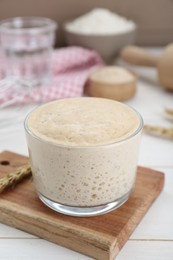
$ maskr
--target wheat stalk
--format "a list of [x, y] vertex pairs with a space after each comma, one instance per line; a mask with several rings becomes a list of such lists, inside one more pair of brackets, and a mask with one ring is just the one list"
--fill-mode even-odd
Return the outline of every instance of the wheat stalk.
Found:
[[173, 140], [173, 128], [169, 128], [158, 126], [145, 125], [144, 127], [144, 131], [145, 131], [150, 134], [155, 135], [162, 137], [168, 138]]
[[31, 175], [31, 168], [30, 164], [26, 164], [28, 165], [23, 165], [25, 166], [20, 167], [15, 171], [10, 173], [5, 176], [0, 178], [0, 193], [1, 193], [9, 188], [14, 188], [16, 185], [17, 184], [21, 181], [26, 177]]
[[173, 109], [167, 108], [165, 108], [166, 115], [167, 114], [171, 116], [173, 116]]

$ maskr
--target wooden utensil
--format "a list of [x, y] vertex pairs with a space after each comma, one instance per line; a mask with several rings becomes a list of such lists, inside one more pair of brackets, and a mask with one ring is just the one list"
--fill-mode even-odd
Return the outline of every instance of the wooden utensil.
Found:
[[88, 80], [86, 86], [86, 93], [91, 96], [98, 97], [113, 99], [119, 101], [124, 101], [130, 99], [135, 95], [136, 91], [136, 86], [137, 76], [126, 69], [118, 66], [105, 66], [103, 67], [98, 69], [93, 72], [89, 75]]
[[139, 47], [133, 46], [128, 46], [124, 48], [120, 54], [123, 60], [134, 65], [144, 66], [151, 67], [156, 67], [158, 71], [158, 75], [159, 81], [162, 87], [169, 90], [173, 91], [173, 44], [169, 44], [165, 49], [160, 57], [154, 56], [150, 54], [150, 53]]

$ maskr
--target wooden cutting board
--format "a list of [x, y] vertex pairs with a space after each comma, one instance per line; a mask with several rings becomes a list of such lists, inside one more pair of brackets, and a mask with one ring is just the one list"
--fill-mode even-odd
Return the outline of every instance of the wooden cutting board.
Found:
[[[138, 167], [136, 185], [133, 193], [128, 201], [122, 206], [116, 210], [101, 216], [85, 218], [72, 217], [63, 215], [53, 211], [43, 204], [39, 199], [35, 191], [31, 178], [25, 180], [21, 183], [17, 185], [15, 189], [4, 193], [0, 194], [0, 222], [25, 231], [58, 244], [68, 248], [79, 252], [99, 260], [112, 260], [118, 253], [126, 242], [129, 237], [149, 208], [162, 190], [164, 182], [164, 175], [163, 173], [146, 168]], [[29, 158], [6, 151], [1, 153], [0, 154], [0, 177], [14, 170], [28, 161]]]

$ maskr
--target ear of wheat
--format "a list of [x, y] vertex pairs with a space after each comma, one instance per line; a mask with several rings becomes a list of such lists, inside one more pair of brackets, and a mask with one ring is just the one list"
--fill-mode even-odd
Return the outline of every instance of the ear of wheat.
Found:
[[172, 141], [173, 139], [173, 128], [169, 128], [157, 126], [145, 125], [144, 127], [144, 131], [150, 134], [162, 137], [171, 139]]
[[28, 164], [23, 166], [18, 168], [18, 169], [13, 172], [10, 173], [5, 176], [0, 178], [0, 193], [10, 188], [13, 188], [20, 182], [25, 178], [29, 176], [31, 176], [31, 168], [30, 164]]
[[165, 113], [173, 117], [173, 109], [167, 108], [165, 108]]
[[[173, 140], [173, 127], [169, 127], [169, 128], [161, 126], [145, 125], [144, 127], [144, 131], [149, 134], [155, 135], [161, 137], [167, 138]], [[170, 115], [168, 116], [172, 118], [170, 119], [173, 120], [173, 109], [167, 108], [165, 110], [166, 115]]]

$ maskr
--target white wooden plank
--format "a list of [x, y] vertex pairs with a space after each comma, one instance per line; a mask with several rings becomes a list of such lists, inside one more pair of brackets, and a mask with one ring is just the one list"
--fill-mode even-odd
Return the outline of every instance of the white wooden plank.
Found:
[[[133, 233], [131, 237], [133, 239], [145, 239], [166, 240], [173, 240], [173, 187], [173, 168], [170, 169], [158, 168], [158, 170], [165, 172], [165, 185], [163, 191], [160, 195], [156, 200], [144, 217], [138, 226]], [[173, 260], [173, 255], [172, 258]]]
[[80, 254], [62, 247], [52, 243], [46, 241], [41, 239], [0, 239], [0, 259], [5, 260], [49, 260], [47, 259], [54, 260], [79, 260], [79, 256], [80, 257], [82, 257], [80, 259], [90, 259], [92, 258], [84, 257]]
[[119, 254], [116, 259], [117, 260], [139, 260], [137, 259], [144, 260], [172, 260], [173, 258], [173, 242], [163, 241], [128, 241], [121, 252]]
[[3, 224], [0, 224], [0, 238], [5, 238], [3, 239], [8, 238], [34, 238], [36, 237], [32, 235], [23, 231], [13, 228]]
[[138, 164], [144, 166], [152, 168], [159, 167], [173, 167], [173, 141], [168, 140], [157, 137], [144, 134], [143, 135], [140, 148], [139, 160]]
[[[18, 239], [20, 240], [15, 239], [11, 240], [12, 239], [0, 239], [0, 259], [7, 260], [45, 260], [49, 259], [54, 260], [58, 259], [59, 260], [88, 260], [93, 259], [88, 257], [48, 242], [40, 239]], [[136, 259], [145, 260], [173, 260], [173, 241], [142, 241], [128, 241], [123, 248], [116, 258], [116, 260], [138, 260]]]

